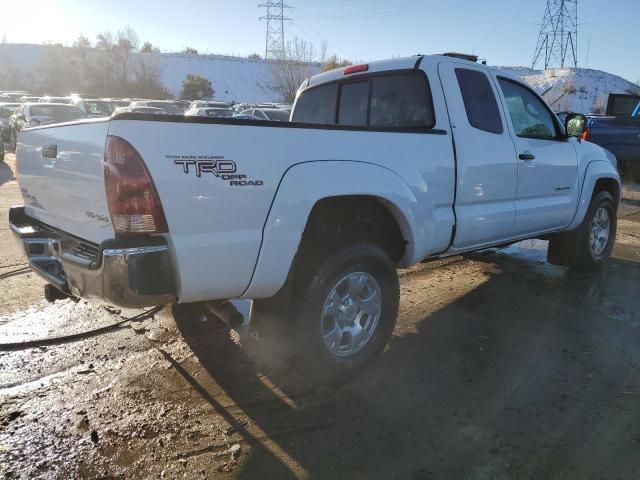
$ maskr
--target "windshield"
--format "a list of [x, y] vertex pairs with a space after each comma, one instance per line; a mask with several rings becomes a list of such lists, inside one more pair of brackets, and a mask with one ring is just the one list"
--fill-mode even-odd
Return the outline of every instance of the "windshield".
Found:
[[109, 116], [113, 111], [113, 106], [110, 102], [102, 101], [95, 101], [85, 100], [84, 104], [87, 114], [92, 115], [98, 115]]
[[44, 104], [40, 105], [35, 105], [31, 106], [29, 113], [31, 117], [38, 118], [45, 118], [48, 120], [59, 122], [65, 122], [84, 118], [87, 116], [79, 108], [71, 106], [59, 105], [49, 105]]
[[263, 114], [264, 112], [270, 120], [285, 121], [289, 121], [290, 117], [290, 113], [286, 111], [280, 110], [262, 110]]
[[0, 105], [0, 117], [3, 118], [7, 118], [11, 116], [15, 111], [17, 109], [18, 105], [13, 105], [9, 106], [5, 105]]
[[229, 110], [225, 109], [220, 109], [210, 108], [205, 110], [206, 115], [209, 117], [213, 117], [228, 118], [232, 116], [233, 116], [233, 112]]
[[147, 102], [147, 105], [153, 107], [162, 109], [166, 111], [171, 114], [182, 115], [183, 113], [182, 109], [176, 105], [172, 103], [164, 102]]

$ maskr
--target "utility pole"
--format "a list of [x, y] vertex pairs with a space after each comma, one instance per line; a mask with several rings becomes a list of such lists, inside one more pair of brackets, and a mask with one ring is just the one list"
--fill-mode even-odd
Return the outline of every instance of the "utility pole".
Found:
[[563, 68], [566, 64], [577, 68], [578, 62], [578, 35], [577, 6], [578, 0], [547, 0], [544, 14], [532, 63], [533, 70], [542, 58], [544, 61], [544, 68], [557, 67]]
[[285, 4], [283, 0], [267, 0], [266, 3], [259, 4], [259, 8], [264, 8], [266, 11], [264, 16], [259, 17], [260, 20], [266, 20], [265, 53], [265, 59], [276, 59], [283, 58], [285, 53], [285, 37], [284, 22], [292, 19], [285, 17], [285, 11], [294, 8]]

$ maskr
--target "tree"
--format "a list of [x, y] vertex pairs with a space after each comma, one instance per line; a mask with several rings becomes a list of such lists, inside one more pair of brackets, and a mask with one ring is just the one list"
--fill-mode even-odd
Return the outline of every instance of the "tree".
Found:
[[321, 67], [321, 71], [324, 72], [338, 68], [342, 68], [354, 64], [350, 61], [345, 59], [340, 59], [334, 54], [327, 58], [325, 62], [323, 62]]
[[194, 48], [190, 47], [186, 47], [182, 52], [184, 54], [192, 54], [196, 55], [198, 54], [198, 50]]
[[212, 98], [214, 94], [214, 90], [211, 81], [205, 77], [194, 74], [187, 74], [183, 82], [182, 89], [180, 96], [181, 99], [190, 100], [199, 100]]
[[248, 59], [257, 60], [261, 60], [262, 58], [260, 54], [256, 53], [252, 53], [247, 56]]
[[102, 96], [123, 97], [169, 98], [171, 94], [161, 81], [160, 68], [157, 57], [141, 54], [140, 39], [134, 30], [128, 27], [114, 34], [107, 30], [97, 36], [94, 48], [86, 37], [78, 37], [70, 49], [59, 45], [50, 45], [47, 50], [46, 66], [40, 74], [40, 89], [51, 94], [67, 94], [72, 91], [90, 92]]
[[140, 53], [160, 53], [160, 49], [152, 44], [151, 42], [145, 41], [142, 46], [140, 50]]
[[272, 72], [274, 86], [279, 93], [282, 101], [285, 103], [292, 103], [299, 87], [305, 79], [311, 76], [311, 66], [315, 56], [313, 44], [296, 37], [292, 40], [288, 41], [285, 47], [282, 58], [277, 60], [273, 63]]

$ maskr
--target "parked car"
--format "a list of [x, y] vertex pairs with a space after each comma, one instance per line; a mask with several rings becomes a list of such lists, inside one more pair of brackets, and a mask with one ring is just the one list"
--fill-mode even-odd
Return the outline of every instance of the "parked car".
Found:
[[243, 113], [237, 113], [232, 116], [232, 118], [236, 119], [249, 120], [255, 121], [258, 120], [262, 120], [252, 115]]
[[10, 129], [9, 120], [16, 110], [20, 105], [19, 103], [0, 103], [0, 143], [10, 141]]
[[18, 136], [23, 128], [35, 127], [60, 123], [87, 118], [86, 113], [74, 105], [62, 104], [24, 103], [19, 106], [10, 118], [10, 137], [11, 151], [16, 151]]
[[47, 96], [49, 95], [42, 97], [37, 101], [40, 103], [63, 103], [70, 104], [71, 102], [71, 98], [69, 97], [55, 96]]
[[102, 100], [104, 100], [110, 102], [115, 110], [116, 108], [127, 107], [131, 104], [132, 100], [130, 99], [108, 98], [106, 98]]
[[187, 112], [190, 108], [191, 102], [186, 100], [178, 100], [174, 102], [185, 112]]
[[[360, 374], [384, 348], [396, 323], [399, 299], [397, 268], [406, 268], [426, 258], [445, 257], [531, 238], [549, 239], [548, 261], [578, 269], [596, 269], [608, 260], [613, 248], [621, 185], [612, 155], [601, 147], [579, 140], [587, 121], [583, 115], [568, 116], [564, 126], [534, 90], [499, 69], [443, 55], [401, 58], [332, 70], [307, 79], [298, 91], [290, 122], [247, 122], [184, 116], [124, 118], [23, 131], [17, 155], [19, 182], [26, 206], [10, 209], [11, 230], [23, 241], [31, 267], [62, 293], [130, 307], [180, 302], [211, 311], [234, 327], [243, 320], [228, 299], [254, 299], [250, 321], [275, 326], [298, 351], [297, 365], [312, 371], [318, 380]], [[64, 152], [64, 162], [54, 162], [57, 152]], [[82, 172], [81, 184], [73, 173]]]
[[19, 102], [20, 98], [26, 95], [29, 95], [29, 92], [23, 91], [4, 91], [0, 93], [0, 102], [8, 103]]
[[229, 118], [233, 116], [234, 112], [232, 109], [224, 108], [215, 108], [212, 107], [208, 108], [201, 108], [189, 109], [184, 115], [191, 116], [215, 117], [224, 118]]
[[190, 109], [197, 108], [205, 108], [209, 107], [214, 108], [231, 108], [231, 104], [227, 102], [216, 101], [196, 100], [197, 101], [192, 101], [190, 105]]
[[35, 96], [31, 96], [25, 95], [26, 96], [21, 96], [19, 100], [19, 103], [26, 103], [28, 102], [35, 103], [39, 102], [40, 98], [40, 97]]
[[246, 110], [240, 113], [250, 115], [258, 119], [263, 120], [289, 121], [290, 116], [290, 112], [285, 110], [274, 108], [251, 108], [253, 109]]
[[582, 138], [609, 150], [616, 157], [620, 171], [640, 182], [640, 101], [629, 116], [617, 116], [590, 117], [588, 127]]
[[161, 108], [140, 106], [129, 106], [125, 107], [119, 107], [114, 110], [113, 115], [124, 113], [137, 113], [154, 114], [167, 115], [168, 113], [167, 111]]
[[104, 117], [108, 117], [113, 113], [114, 107], [112, 102], [107, 100], [87, 98], [72, 97], [71, 104], [79, 108], [89, 116], [93, 118]]
[[135, 101], [131, 103], [131, 107], [150, 107], [159, 108], [165, 110], [168, 114], [177, 115], [183, 115], [184, 113], [181, 107], [173, 101], [169, 100], [146, 100], [142, 101]]
[[99, 97], [94, 94], [88, 93], [71, 93], [70, 96], [71, 98], [84, 99], [98, 99]]

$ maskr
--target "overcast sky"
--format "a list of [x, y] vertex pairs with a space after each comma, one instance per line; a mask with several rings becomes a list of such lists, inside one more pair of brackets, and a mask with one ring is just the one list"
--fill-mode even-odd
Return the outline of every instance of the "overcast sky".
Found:
[[[538, 29], [544, 13], [546, 0], [287, 0], [293, 8], [286, 13], [292, 20], [285, 25], [287, 39], [296, 36], [318, 45], [325, 38], [330, 53], [352, 60], [368, 60], [422, 53], [453, 51], [475, 53], [494, 65], [530, 66], [536, 44]], [[70, 45], [80, 33], [92, 39], [101, 31], [132, 27], [143, 41], [148, 40], [165, 51], [178, 51], [189, 45], [202, 52], [244, 55], [255, 52], [264, 55], [265, 23], [260, 21], [259, 1], [245, 0], [98, 0], [5, 0], [1, 10], [0, 37], [15, 43], [59, 42]], [[604, 70], [635, 82], [640, 80], [640, 23], [640, 0], [579, 0], [579, 66]]]

